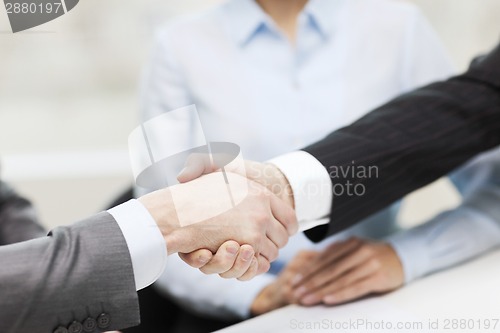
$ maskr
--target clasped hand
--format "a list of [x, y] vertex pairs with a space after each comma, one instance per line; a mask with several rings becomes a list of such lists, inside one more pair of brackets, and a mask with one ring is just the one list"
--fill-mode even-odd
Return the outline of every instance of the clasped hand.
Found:
[[[185, 262], [207, 274], [217, 273], [224, 278], [237, 278], [241, 280], [247, 280], [268, 271], [271, 262], [277, 258], [279, 249], [286, 245], [289, 237], [297, 232], [298, 225], [290, 196], [271, 192], [271, 185], [277, 182], [270, 180], [269, 185], [262, 181], [262, 177], [252, 179], [251, 171], [243, 175], [227, 171], [225, 175], [210, 167], [195, 163], [196, 159], [190, 159], [186, 168], [179, 176], [180, 184], [148, 194], [138, 199], [149, 211], [157, 223], [165, 238], [169, 254], [178, 253]], [[243, 195], [244, 199], [232, 208], [226, 210], [221, 207], [228, 202], [227, 189], [224, 185], [224, 176], [228, 179], [233, 197], [239, 197]]]

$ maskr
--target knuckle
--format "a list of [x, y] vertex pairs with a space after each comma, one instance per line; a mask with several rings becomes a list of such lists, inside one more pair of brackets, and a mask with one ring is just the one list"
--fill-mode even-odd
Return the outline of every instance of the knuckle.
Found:
[[311, 290], [315, 289], [319, 287], [321, 283], [320, 283], [315, 279], [313, 279], [309, 281], [303, 286], [305, 286], [307, 290]]
[[288, 242], [288, 238], [287, 235], [283, 235], [283, 237], [281, 237], [281, 238], [277, 240], [277, 246], [280, 248], [282, 248], [286, 246]]
[[285, 299], [289, 302], [291, 302], [293, 299], [294, 298], [293, 293], [291, 288], [288, 287], [284, 289], [283, 294]]
[[262, 237], [261, 233], [254, 231], [253, 233], [252, 231], [248, 237], [250, 245], [252, 245], [255, 249], [259, 248], [256, 246], [261, 243]]
[[262, 210], [255, 214], [254, 218], [254, 222], [257, 226], [261, 227], [263, 226], [267, 226], [270, 220], [270, 214]]
[[347, 243], [354, 245], [357, 245], [361, 243], [361, 240], [359, 238], [355, 237], [352, 237], [348, 239]]
[[270, 199], [269, 198], [268, 194], [266, 190], [263, 186], [260, 185], [256, 188], [255, 195], [261, 202], [266, 202]]
[[343, 289], [349, 285], [350, 283], [351, 282], [346, 279], [342, 279], [337, 282], [337, 287], [341, 289]]
[[309, 255], [310, 251], [305, 250], [301, 250], [296, 254], [297, 258], [307, 258]]
[[259, 263], [258, 272], [263, 273], [269, 271], [270, 267], [270, 262], [267, 260], [260, 260]]
[[374, 270], [379, 270], [381, 268], [381, 264], [380, 260], [379, 260], [375, 258], [374, 258], [369, 261], [370, 268], [372, 268]]
[[270, 251], [269, 255], [268, 253], [268, 258], [270, 262], [274, 261], [278, 258], [279, 254], [279, 252], [277, 248], [272, 248]]
[[373, 255], [373, 251], [372, 248], [366, 245], [364, 245], [360, 247], [359, 252], [361, 255], [369, 257]]

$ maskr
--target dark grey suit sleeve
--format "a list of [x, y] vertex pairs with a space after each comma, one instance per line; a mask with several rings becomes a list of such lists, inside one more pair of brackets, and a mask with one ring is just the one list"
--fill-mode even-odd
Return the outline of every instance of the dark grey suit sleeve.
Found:
[[5, 245], [19, 242], [39, 237], [42, 237], [46, 235], [46, 231], [39, 223], [36, 212], [30, 202], [20, 196], [8, 185], [0, 180], [0, 245]]
[[45, 333], [62, 332], [71, 325], [86, 325], [96, 332], [126, 328], [139, 325], [139, 310], [132, 265], [126, 242], [118, 225], [109, 213], [101, 213], [93, 217], [70, 226], [56, 228], [48, 236], [24, 242], [0, 247], [0, 333]]
[[[482, 151], [487, 150], [500, 144], [500, 44], [490, 54], [475, 61], [466, 73], [443, 82], [434, 83], [397, 98], [373, 111], [351, 125], [334, 132], [323, 140], [304, 149], [323, 164], [331, 176], [333, 186], [348, 182], [358, 186], [360, 195], [350, 195], [345, 191], [333, 196], [330, 224], [307, 231], [308, 236], [314, 240], [319, 240], [326, 236], [340, 231], [381, 209], [410, 192], [431, 182], [448, 173]], [[365, 172], [348, 173], [341, 180], [335, 170], [345, 170], [353, 166], [358, 170], [378, 170], [369, 174]]]

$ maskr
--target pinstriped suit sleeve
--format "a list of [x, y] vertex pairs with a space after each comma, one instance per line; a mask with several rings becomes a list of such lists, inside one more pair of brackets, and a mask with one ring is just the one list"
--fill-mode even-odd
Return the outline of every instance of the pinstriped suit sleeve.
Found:
[[362, 195], [333, 195], [330, 224], [307, 231], [308, 236], [314, 240], [319, 240], [328, 235], [341, 231], [395, 201], [410, 192], [431, 182], [448, 173], [475, 155], [500, 144], [500, 45], [489, 54], [474, 61], [466, 73], [443, 82], [434, 83], [397, 98], [373, 111], [349, 126], [332, 133], [323, 140], [304, 149], [320, 161], [330, 174], [332, 170], [342, 170], [354, 165], [356, 170], [376, 168], [377, 172], [370, 175], [349, 172], [339, 179], [337, 171], [332, 178], [332, 184], [342, 183], [361, 184], [365, 190]]
[[0, 333], [27, 333], [32, 332], [51, 333], [59, 326], [66, 327], [75, 320], [81, 322], [90, 317], [96, 318], [103, 313], [109, 315], [110, 321], [107, 329], [112, 330], [134, 326], [139, 323], [139, 311], [132, 264], [126, 242], [117, 224], [109, 213], [102, 213], [70, 226], [56, 228], [48, 236], [20, 243], [0, 247]]

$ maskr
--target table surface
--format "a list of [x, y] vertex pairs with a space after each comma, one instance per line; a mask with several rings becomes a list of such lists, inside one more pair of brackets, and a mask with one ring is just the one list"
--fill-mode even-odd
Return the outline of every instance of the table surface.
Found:
[[335, 307], [318, 306], [314, 307], [302, 307], [291, 305], [227, 328], [217, 332], [224, 333], [310, 332], [450, 332], [500, 332], [500, 249], [467, 263], [424, 278], [394, 292]]

